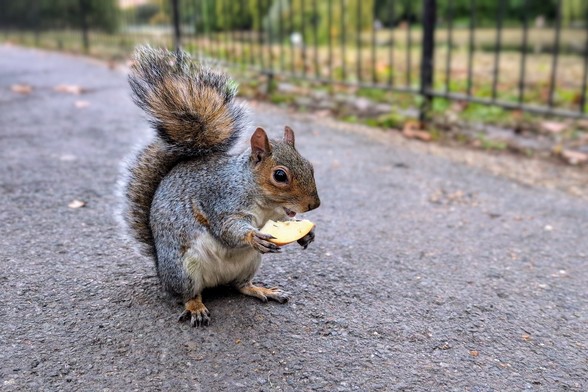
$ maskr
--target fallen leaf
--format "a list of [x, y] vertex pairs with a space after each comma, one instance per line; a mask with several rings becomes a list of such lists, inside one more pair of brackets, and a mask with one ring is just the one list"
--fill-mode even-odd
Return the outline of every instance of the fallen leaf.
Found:
[[11, 91], [16, 92], [14, 93], [24, 94], [22, 95], [30, 94], [32, 91], [32, 86], [25, 84], [15, 84], [11, 86]]
[[430, 141], [432, 138], [430, 134], [426, 131], [422, 129], [422, 124], [418, 121], [413, 120], [409, 120], [405, 122], [404, 127], [402, 133], [406, 138], [412, 139], [416, 139], [424, 141]]
[[89, 106], [90, 106], [90, 102], [81, 100], [79, 100], [75, 102], [75, 107], [78, 108], [85, 108]]
[[83, 207], [86, 205], [86, 202], [82, 201], [76, 199], [76, 200], [71, 201], [68, 205], [69, 208], [76, 209]]
[[331, 113], [331, 111], [327, 109], [325, 110], [321, 110], [314, 112], [314, 115], [318, 117], [328, 117]]
[[54, 91], [64, 93], [72, 94], [76, 95], [80, 95], [85, 90], [80, 86], [76, 85], [72, 85], [62, 84], [54, 87]]
[[479, 351], [475, 350], [470, 350], [469, 352], [471, 356], [475, 357], [479, 356]]
[[541, 127], [546, 131], [552, 133], [560, 133], [564, 131], [567, 127], [567, 124], [565, 123], [549, 121], [545, 121], [541, 123]]
[[588, 129], [588, 119], [581, 119], [576, 121], [576, 125], [580, 128], [584, 129]]
[[569, 150], [562, 150], [561, 155], [566, 161], [567, 162], [572, 165], [577, 165], [582, 164], [588, 162], [588, 154], [582, 152]]

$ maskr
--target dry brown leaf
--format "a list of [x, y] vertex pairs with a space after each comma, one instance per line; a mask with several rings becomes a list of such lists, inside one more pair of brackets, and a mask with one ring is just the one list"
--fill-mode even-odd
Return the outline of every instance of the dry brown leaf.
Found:
[[85, 108], [89, 106], [90, 106], [90, 102], [81, 100], [79, 100], [75, 102], [75, 107], [78, 108]]
[[552, 133], [560, 133], [564, 131], [567, 127], [567, 124], [565, 123], [550, 121], [545, 121], [541, 123], [541, 127], [546, 131]]
[[72, 85], [62, 84], [54, 87], [54, 91], [64, 93], [72, 94], [76, 95], [80, 95], [85, 90], [80, 86], [76, 85]]
[[332, 112], [328, 109], [324, 110], [315, 111], [314, 114], [317, 117], [328, 117], [331, 113]]
[[569, 150], [562, 150], [561, 155], [569, 164], [574, 165], [584, 164], [584, 163], [588, 162], [588, 154], [582, 152]]
[[22, 95], [30, 94], [32, 91], [32, 86], [25, 84], [15, 84], [11, 86], [11, 91], [16, 92], [14, 93], [24, 94]]
[[76, 199], [76, 200], [71, 201], [68, 205], [69, 208], [76, 209], [83, 207], [86, 205], [86, 202], [79, 200]]
[[469, 352], [471, 356], [475, 357], [479, 356], [479, 351], [475, 350], [470, 350], [470, 352]]
[[422, 140], [423, 141], [430, 141], [432, 138], [430, 134], [426, 131], [422, 129], [422, 125], [419, 121], [413, 120], [409, 120], [405, 122], [404, 127], [402, 133], [406, 138]]

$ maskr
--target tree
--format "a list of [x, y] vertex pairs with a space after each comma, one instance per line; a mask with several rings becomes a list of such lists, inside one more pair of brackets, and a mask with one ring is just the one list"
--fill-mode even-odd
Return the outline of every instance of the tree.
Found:
[[[345, 29], [346, 36], [351, 39], [359, 32], [371, 30], [374, 20], [374, 0], [334, 0], [330, 2], [325, 0], [275, 0], [263, 21], [264, 30], [269, 32], [273, 39], [279, 37], [280, 25], [283, 36], [287, 37], [294, 32], [302, 33], [304, 43], [314, 43], [316, 31], [317, 42], [326, 43], [330, 34], [331, 40], [336, 40], [341, 34], [341, 28]], [[329, 31], [329, 12], [331, 16], [331, 25]], [[329, 11], [329, 2], [331, 6]]]
[[74, 28], [79, 28], [81, 24], [82, 9], [85, 13], [89, 28], [113, 32], [118, 28], [118, 6], [116, 0], [22, 0], [20, 1], [4, 1], [0, 15], [0, 24], [11, 28], [42, 29], [63, 28], [67, 27]]

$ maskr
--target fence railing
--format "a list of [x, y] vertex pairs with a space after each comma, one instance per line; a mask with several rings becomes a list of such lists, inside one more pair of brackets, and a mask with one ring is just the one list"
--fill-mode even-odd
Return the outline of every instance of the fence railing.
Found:
[[[417, 2], [398, 0], [102, 0], [69, 0], [68, 15], [49, 15], [37, 6], [30, 6], [21, 22], [0, 17], [0, 37], [27, 44], [95, 53], [127, 54], [135, 44], [147, 42], [168, 47], [181, 46], [201, 58], [208, 58], [253, 69], [272, 77], [277, 76], [412, 94], [416, 97], [423, 120], [437, 101], [464, 101], [529, 112], [579, 118], [587, 116], [586, 96], [588, 72], [588, 6], [581, 1], [559, 0], [421, 0]], [[2, 0], [3, 7], [26, 2], [21, 0]], [[573, 2], [577, 9], [568, 9]]]

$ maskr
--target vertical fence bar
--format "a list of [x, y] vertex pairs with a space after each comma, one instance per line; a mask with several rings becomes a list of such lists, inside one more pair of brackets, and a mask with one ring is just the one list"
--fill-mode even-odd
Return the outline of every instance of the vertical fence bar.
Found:
[[423, 0], [423, 30], [422, 53], [420, 73], [420, 93], [424, 98], [420, 108], [419, 119], [421, 122], [425, 122], [431, 110], [433, 98], [431, 91], [433, 87], [434, 59], [435, 39], [436, 18], [437, 8], [437, 0]]
[[198, 15], [197, 4], [195, 0], [191, 0], [191, 11], [192, 13], [190, 21], [190, 25], [193, 29], [193, 36], [192, 43], [193, 49], [197, 54], [199, 62], [201, 62], [204, 55], [204, 48], [203, 43], [201, 40], [203, 36], [203, 25], [199, 19], [198, 21]]
[[34, 34], [34, 43], [35, 47], [39, 47], [40, 45], [40, 29], [39, 10], [39, 6], [38, 1], [34, 1], [32, 5], [31, 16]]
[[307, 66], [306, 40], [308, 36], [308, 34], [306, 34], [306, 18], [304, 17], [305, 13], [305, 0], [300, 0], [301, 2], [301, 30], [302, 36], [301, 43], [302, 57], [303, 75], [306, 76]]
[[453, 0], [448, 0], [447, 7], [447, 46], [445, 82], [445, 92], [449, 93], [451, 89], [451, 74], [452, 62], [453, 40], [453, 12], [454, 8], [453, 4]]
[[406, 67], [406, 87], [410, 87], [412, 83], [412, 79], [411, 75], [412, 69], [412, 42], [411, 27], [411, 23], [410, 18], [412, 15], [411, 3], [405, 4], [406, 8], [404, 10], [406, 15], [408, 15], [407, 20], [407, 35], [406, 40], [407, 38], [406, 46], [407, 44]]
[[[271, 12], [270, 14], [271, 6], [271, 0], [265, 3], [268, 12], [267, 19], [267, 35], [264, 28], [264, 35], [266, 38], [266, 45], [268, 49], [269, 69], [266, 73], [268, 78], [267, 83], [267, 94], [269, 95], [273, 92], [275, 87], [274, 76], [274, 68], [273, 47], [272, 32], [273, 32], [271, 20]], [[263, 29], [263, 22], [262, 27]]]
[[548, 104], [549, 107], [553, 107], [554, 103], [554, 91], [556, 82], [556, 78], [558, 62], [560, 42], [561, 24], [561, 15], [562, 1], [558, 0], [557, 5], [557, 9], [555, 31], [555, 39], [553, 51], [552, 64], [549, 89]]
[[333, 82], [333, 67], [332, 58], [333, 54], [332, 41], [332, 21], [333, 17], [332, 12], [332, 0], [328, 0], [328, 15], [327, 28], [328, 50], [328, 77], [329, 81]]
[[222, 4], [223, 24], [224, 50], [225, 61], [230, 62], [230, 10], [230, 4], [235, 0], [229, 0], [227, 1], [223, 0]]
[[313, 0], [312, 4], [313, 10], [313, 17], [312, 17], [314, 45], [313, 50], [314, 61], [313, 63], [315, 70], [315, 78], [319, 79], [320, 75], [319, 68], [318, 42], [318, 28], [319, 16], [317, 6], [317, 0]]
[[180, 24], [179, 7], [179, 3], [178, 5], [179, 0], [171, 0], [172, 5], [173, 31], [173, 41], [175, 49], [179, 52], [181, 48], [181, 37]]
[[263, 70], [265, 69], [264, 52], [263, 34], [262, 17], [263, 12], [262, 11], [262, 0], [257, 0], [257, 8], [259, 24], [258, 38], [259, 50], [259, 56], [261, 69]]
[[192, 42], [197, 46], [198, 60], [202, 61], [204, 54], [204, 46], [201, 40], [204, 36], [204, 24], [198, 20], [198, 15], [197, 4], [195, 0], [191, 0], [191, 9], [192, 11], [191, 26], [193, 26], [194, 31], [193, 38]]
[[357, 49], [356, 63], [357, 79], [360, 83], [362, 80], [361, 54], [362, 51], [361, 44], [361, 28], [362, 8], [361, 6], [362, 2], [361, 0], [357, 2], [357, 8], [356, 39], [356, 51]]
[[[248, 61], [247, 56], [246, 45], [245, 30], [243, 25], [242, 25], [237, 28], [239, 28], [238, 33], [238, 39], [241, 57], [240, 60], [240, 64], [243, 65], [247, 64]], [[245, 9], [243, 0], [241, 0], [239, 3], [238, 11], [238, 15], [241, 15], [244, 11]]]
[[216, 57], [217, 55], [216, 32], [216, 18], [215, 14], [214, 9], [208, 10], [207, 5], [208, 7], [208, 2], [204, 1], [202, 3], [205, 8], [205, 12], [204, 17], [208, 20], [209, 30], [210, 46], [211, 56]]
[[[255, 61], [254, 57], [253, 38], [253, 34], [254, 28], [252, 25], [248, 33], [248, 37], [247, 41], [249, 49], [249, 64], [254, 67]], [[243, 10], [245, 10], [247, 6], [248, 5], [247, 0], [241, 0], [241, 5]]]
[[345, 25], [346, 27], [345, 20], [345, 5], [344, 0], [340, 0], [341, 22], [341, 48], [342, 70], [342, 80], [345, 81], [346, 79], [346, 32]]
[[467, 83], [467, 95], [470, 96], [472, 95], [472, 88], [473, 66], [473, 58], [475, 46], [475, 27], [476, 23], [475, 19], [476, 11], [476, 0], [470, 0], [470, 12], [469, 35], [469, 45], [468, 60]]
[[371, 32], [371, 77], [373, 84], [377, 83], [376, 64], [376, 31], [375, 14], [374, 17], [372, 21]]
[[582, 113], [585, 113], [586, 97], [586, 92], [588, 80], [588, 6], [584, 18], [586, 38], [583, 56], [584, 56], [584, 67], [582, 83], [582, 87], [579, 105], [580, 105], [579, 111]]
[[501, 49], [502, 43], [502, 27], [504, 15], [505, 0], [499, 0], [497, 20], [497, 27], [495, 49], [495, 56], [493, 77], [492, 94], [492, 100], [495, 101], [497, 97], [497, 85], [499, 76], [500, 58]]
[[292, 13], [293, 8], [294, 0], [292, 0], [290, 4], [289, 11], [289, 20], [290, 34], [288, 38], [290, 53], [290, 63], [291, 73], [294, 74], [295, 72], [295, 50], [293, 41], [294, 25], [294, 21], [293, 11]]
[[82, 38], [82, 43], [84, 52], [88, 53], [90, 44], [89, 41], [88, 27], [87, 10], [88, 12], [86, 0], [79, 0], [80, 19]]
[[267, 24], [267, 34], [263, 33], [266, 38], [266, 45], [268, 49], [269, 67], [270, 72], [269, 73], [270, 78], [273, 78], [274, 70], [273, 42], [272, 41], [272, 30], [271, 15], [269, 15], [269, 11], [271, 8], [271, 0], [266, 3], [268, 11]]
[[284, 39], [283, 34], [283, 26], [284, 22], [283, 13], [283, 1], [279, 0], [278, 0], [279, 24], [279, 45], [280, 67], [280, 72], [284, 72], [285, 68], [284, 58], [283, 43]]
[[228, 12], [230, 16], [229, 21], [229, 29], [230, 27], [229, 37], [231, 42], [230, 49], [230, 54], [233, 63], [238, 63], [238, 59], [236, 47], [236, 41], [235, 37], [236, 33], [235, 24], [235, 9], [236, 1], [230, 1], [229, 12]]
[[395, 0], [390, 0], [389, 8], [390, 16], [390, 31], [389, 54], [389, 67], [390, 67], [388, 83], [390, 87], [394, 87], [394, 78], [395, 74], [394, 69], [394, 60], [395, 38], [394, 32], [395, 26], [395, 8], [396, 4]]
[[521, 60], [520, 66], [519, 81], [519, 93], [518, 100], [519, 104], [522, 104], [524, 100], [524, 96], [526, 73], [526, 62], [528, 42], [528, 17], [529, 9], [528, 0], [524, 0], [523, 7], [523, 36]]

